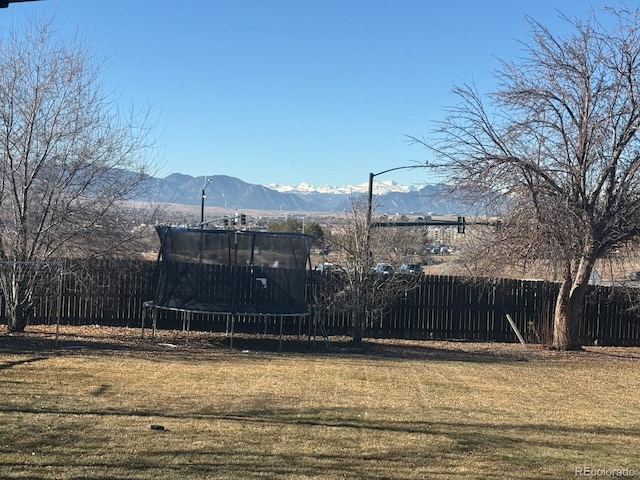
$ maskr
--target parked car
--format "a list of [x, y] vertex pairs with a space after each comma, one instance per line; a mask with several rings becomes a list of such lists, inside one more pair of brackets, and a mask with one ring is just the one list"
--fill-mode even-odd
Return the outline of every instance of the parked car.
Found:
[[422, 267], [420, 264], [416, 263], [403, 263], [400, 267], [400, 272], [403, 273], [418, 274], [422, 273]]
[[336, 266], [335, 264], [328, 262], [324, 262], [320, 263], [314, 267], [314, 270], [318, 272], [326, 272], [335, 270]]
[[457, 252], [458, 251], [455, 247], [447, 245], [430, 245], [425, 247], [425, 253], [435, 255], [449, 255]]
[[374, 272], [379, 274], [388, 275], [395, 273], [395, 271], [392, 265], [387, 263], [378, 263], [373, 269]]

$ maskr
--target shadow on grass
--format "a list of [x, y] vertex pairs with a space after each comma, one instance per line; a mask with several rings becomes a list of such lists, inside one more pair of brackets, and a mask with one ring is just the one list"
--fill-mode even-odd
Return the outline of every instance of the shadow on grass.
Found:
[[[6, 413], [71, 416], [78, 419], [83, 416], [94, 417], [130, 417], [162, 419], [173, 424], [169, 431], [179, 431], [179, 422], [196, 420], [209, 421], [219, 420], [254, 424], [336, 428], [411, 434], [448, 435], [461, 429], [476, 431], [479, 440], [475, 442], [465, 433], [459, 438], [466, 443], [479, 446], [486, 445], [490, 438], [503, 436], [500, 432], [534, 433], [544, 435], [560, 436], [571, 435], [578, 437], [593, 435], [627, 436], [636, 439], [640, 439], [640, 426], [620, 427], [605, 425], [573, 426], [560, 424], [536, 423], [517, 424], [496, 422], [488, 423], [476, 422], [375, 420], [375, 412], [362, 416], [363, 409], [350, 407], [332, 408], [251, 408], [228, 412], [211, 409], [203, 409], [199, 411], [179, 413], [170, 413], [162, 410], [144, 409], [127, 410], [115, 407], [103, 409], [78, 409], [58, 408], [51, 406], [45, 408], [11, 405], [0, 405], [0, 412]], [[463, 416], [469, 413], [468, 410], [456, 412], [453, 408], [450, 417]], [[520, 441], [518, 437], [514, 437], [513, 441]], [[539, 444], [550, 447], [554, 445]]]
[[[109, 469], [132, 472], [141, 469], [163, 469], [163, 479], [172, 473], [178, 478], [187, 471], [192, 479], [214, 470], [228, 478], [280, 478], [293, 475], [326, 478], [323, 473], [331, 472], [330, 478], [362, 478], [419, 478], [404, 475], [419, 467], [431, 475], [448, 474], [447, 478], [457, 478], [453, 472], [445, 470], [445, 465], [467, 465], [472, 462], [492, 468], [485, 471], [466, 471], [487, 478], [508, 478], [512, 468], [521, 472], [510, 478], [569, 478], [572, 466], [581, 464], [580, 452], [586, 452], [592, 462], [604, 461], [610, 453], [607, 436], [617, 436], [619, 444], [628, 445], [629, 463], [635, 458], [631, 456], [640, 434], [640, 428], [626, 428], [603, 426], [575, 426], [541, 423], [522, 424], [452, 421], [398, 421], [363, 418], [360, 409], [351, 408], [335, 409], [318, 408], [306, 409], [250, 409], [227, 413], [219, 412], [168, 415], [151, 410], [145, 412], [120, 410], [78, 412], [52, 408], [33, 412], [28, 409], [14, 408], [10, 412], [74, 416], [77, 440], [98, 446], [106, 432], [100, 428], [87, 428], [96, 425], [95, 415], [115, 415], [136, 418], [154, 417], [168, 423], [169, 431], [148, 441], [149, 448], [140, 450], [139, 455], [128, 454], [116, 459], [116, 464], [100, 464], [78, 455], [70, 455], [61, 468], [104, 468], [104, 477], [94, 475], [90, 478], [110, 478]], [[201, 420], [209, 425], [214, 421], [233, 422], [264, 427], [302, 427], [295, 430], [284, 430], [307, 442], [315, 438], [321, 448], [293, 450], [289, 453], [273, 453], [270, 443], [255, 437], [256, 430], [251, 428], [227, 429], [229, 437], [223, 443], [212, 437], [204, 447], [200, 441], [195, 446], [187, 441], [198, 427], [193, 420]], [[14, 448], [29, 451], [37, 450], [41, 440], [36, 437], [25, 436]], [[412, 439], [411, 444], [388, 441], [406, 434]], [[357, 438], [366, 438], [370, 449], [361, 451]], [[322, 438], [332, 438], [331, 448], [322, 444]], [[77, 419], [85, 415], [87, 426]], [[66, 431], [66, 440], [74, 436], [72, 432]], [[271, 437], [261, 429], [266, 439]], [[167, 458], [175, 459], [167, 465]], [[145, 435], [157, 435], [149, 431]]]
[[[187, 359], [210, 354], [247, 353], [320, 355], [369, 357], [380, 359], [408, 359], [492, 363], [526, 361], [536, 354], [536, 350], [523, 348], [518, 345], [504, 345], [469, 342], [382, 340], [364, 340], [356, 346], [351, 341], [349, 337], [331, 337], [330, 344], [318, 337], [312, 338], [302, 335], [286, 335], [281, 338], [277, 335], [239, 334], [234, 335], [231, 350], [231, 338], [220, 332], [192, 332], [188, 335], [179, 331], [160, 331], [156, 338], [151, 338], [149, 333], [143, 338], [139, 329], [103, 330], [96, 328], [87, 331], [79, 327], [75, 334], [68, 328], [57, 337], [51, 333], [0, 333], [0, 353], [23, 354], [50, 352], [81, 352], [86, 351], [109, 354], [120, 353], [139, 355], [162, 353], [173, 358]], [[109, 331], [116, 332], [109, 336]]]
[[[277, 337], [258, 336], [236, 337], [232, 343], [235, 350], [248, 353], [255, 352], [273, 352], [315, 354], [354, 357], [369, 357], [379, 359], [433, 360], [446, 361], [455, 361], [489, 363], [504, 362], [522, 362], [537, 354], [537, 350], [523, 348], [518, 344], [510, 345], [506, 348], [497, 344], [481, 344], [477, 342], [453, 342], [421, 340], [408, 341], [388, 339], [370, 340], [364, 340], [355, 346], [348, 337], [332, 337], [329, 349], [324, 342], [319, 340], [313, 341], [297, 340], [293, 338], [286, 338], [281, 343]], [[229, 340], [224, 338], [219, 344], [228, 348]], [[478, 346], [485, 345], [484, 349]]]
[[43, 356], [34, 357], [22, 360], [13, 361], [9, 361], [0, 363], [0, 370], [4, 370], [12, 368], [16, 366], [35, 362], [47, 359], [47, 357]]
[[46, 352], [58, 350], [85, 350], [108, 351], [122, 351], [133, 350], [140, 347], [137, 345], [131, 345], [115, 340], [88, 338], [79, 337], [72, 335], [59, 335], [57, 340], [54, 335], [31, 334], [27, 332], [20, 333], [0, 334], [0, 353], [23, 354], [31, 354], [35, 352]]

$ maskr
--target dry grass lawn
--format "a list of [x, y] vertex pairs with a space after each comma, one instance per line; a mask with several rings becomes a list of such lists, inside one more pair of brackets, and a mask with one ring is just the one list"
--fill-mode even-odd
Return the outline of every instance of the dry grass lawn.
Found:
[[[53, 341], [52, 327], [33, 327], [24, 335], [8, 335], [0, 329], [0, 477], [6, 479], [530, 479], [576, 478], [576, 468], [602, 473], [631, 472], [640, 478], [640, 348], [589, 348], [586, 352], [560, 353], [516, 345], [439, 342], [368, 341], [356, 352], [338, 339], [330, 353], [320, 344], [308, 352], [296, 342], [286, 342], [282, 353], [271, 351], [277, 345], [267, 339], [237, 338], [234, 351], [227, 348], [220, 334], [193, 334], [187, 346], [180, 332], [164, 332], [156, 339], [140, 339], [138, 330], [64, 326], [57, 346]], [[160, 424], [165, 430], [151, 429]]]

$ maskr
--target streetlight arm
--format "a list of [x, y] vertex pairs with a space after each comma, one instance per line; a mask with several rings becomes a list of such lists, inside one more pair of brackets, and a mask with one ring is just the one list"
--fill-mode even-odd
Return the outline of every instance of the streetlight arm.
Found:
[[372, 217], [373, 186], [374, 177], [380, 175], [390, 172], [398, 170], [419, 168], [419, 165], [414, 165], [410, 166], [403, 166], [391, 168], [380, 172], [374, 173], [369, 173], [368, 196], [367, 221], [367, 229], [370, 226]]
[[374, 177], [383, 174], [393, 171], [404, 169], [410, 169], [419, 168], [422, 166], [420, 165], [414, 165], [410, 166], [403, 166], [391, 168], [377, 173], [370, 173], [370, 176]]
[[394, 171], [398, 170], [419, 168], [419, 165], [414, 165], [410, 166], [403, 166], [391, 168], [380, 172], [374, 173], [369, 173], [368, 196], [367, 224], [370, 224], [371, 220], [372, 212], [373, 188], [374, 177], [380, 175]]

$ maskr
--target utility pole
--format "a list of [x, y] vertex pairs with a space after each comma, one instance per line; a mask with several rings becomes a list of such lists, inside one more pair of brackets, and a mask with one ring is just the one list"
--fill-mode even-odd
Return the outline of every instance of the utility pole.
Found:
[[201, 201], [200, 222], [200, 229], [204, 228], [204, 208], [206, 196], [206, 194], [205, 190], [209, 183], [211, 183], [212, 179], [207, 177], [205, 177], [205, 183], [201, 191]]

